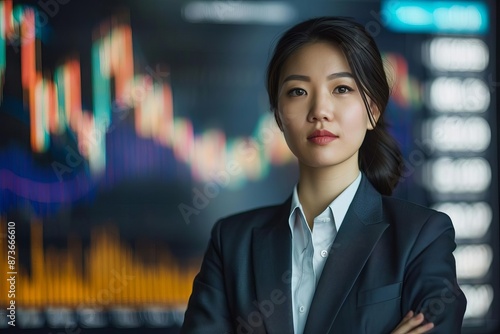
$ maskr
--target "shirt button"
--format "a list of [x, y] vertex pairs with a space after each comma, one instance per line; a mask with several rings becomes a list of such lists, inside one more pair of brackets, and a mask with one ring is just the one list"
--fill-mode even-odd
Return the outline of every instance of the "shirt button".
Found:
[[304, 306], [300, 306], [299, 308], [299, 312], [302, 313], [305, 311], [305, 307]]
[[328, 256], [328, 251], [326, 250], [322, 250], [320, 253], [321, 257], [325, 258], [326, 257]]

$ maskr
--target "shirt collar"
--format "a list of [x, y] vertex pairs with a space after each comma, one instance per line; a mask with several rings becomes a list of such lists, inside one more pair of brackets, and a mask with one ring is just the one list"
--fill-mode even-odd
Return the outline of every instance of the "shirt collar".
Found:
[[[344, 219], [350, 205], [360, 184], [362, 177], [362, 173], [360, 172], [355, 180], [338, 196], [330, 203], [327, 209], [331, 210], [335, 223], [338, 232]], [[298, 197], [297, 185], [295, 185], [292, 196], [291, 207], [289, 219], [289, 225], [293, 234], [294, 225], [295, 221], [294, 214], [297, 210], [305, 217], [302, 207]]]

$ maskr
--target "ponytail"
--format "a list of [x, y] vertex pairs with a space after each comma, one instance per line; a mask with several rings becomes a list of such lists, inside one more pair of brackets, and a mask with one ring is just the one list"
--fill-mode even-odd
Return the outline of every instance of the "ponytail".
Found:
[[402, 155], [397, 142], [389, 133], [385, 125], [379, 121], [374, 129], [367, 131], [365, 138], [359, 150], [359, 167], [377, 191], [384, 195], [390, 195], [398, 183], [402, 175], [404, 165]]

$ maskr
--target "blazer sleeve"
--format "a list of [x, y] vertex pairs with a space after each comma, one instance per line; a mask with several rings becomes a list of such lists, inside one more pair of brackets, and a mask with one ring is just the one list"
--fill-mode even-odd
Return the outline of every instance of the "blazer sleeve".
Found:
[[194, 279], [192, 293], [189, 300], [182, 327], [180, 333], [185, 334], [232, 333], [232, 326], [225, 292], [224, 283], [223, 266], [221, 253], [220, 230], [220, 220], [212, 229], [211, 238], [203, 260], [200, 271]]
[[411, 250], [405, 277], [402, 297], [403, 307], [408, 308], [405, 312], [411, 309], [417, 312], [423, 312], [426, 320], [434, 323], [435, 327], [431, 332], [444, 334], [455, 333], [461, 333], [462, 322], [466, 306], [466, 299], [457, 282], [455, 260], [452, 252], [456, 249], [455, 235], [452, 223], [448, 216], [439, 212], [435, 212], [428, 219], [421, 229]]

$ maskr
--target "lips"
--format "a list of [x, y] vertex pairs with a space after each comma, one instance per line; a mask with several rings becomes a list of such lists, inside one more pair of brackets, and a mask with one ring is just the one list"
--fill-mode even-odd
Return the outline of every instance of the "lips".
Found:
[[307, 137], [308, 141], [318, 145], [325, 145], [333, 141], [339, 137], [330, 132], [326, 130], [316, 130]]

